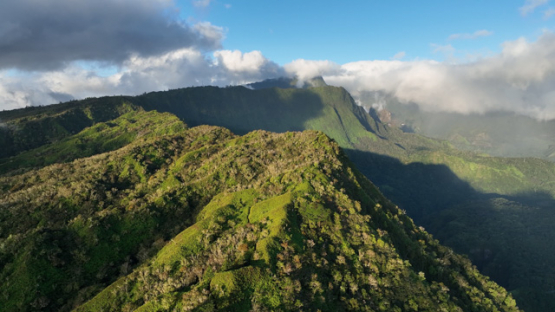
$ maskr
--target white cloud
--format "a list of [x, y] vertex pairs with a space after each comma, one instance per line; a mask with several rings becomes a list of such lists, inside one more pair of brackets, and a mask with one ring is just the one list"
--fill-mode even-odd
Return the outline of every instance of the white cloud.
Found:
[[404, 58], [406, 54], [406, 52], [402, 51], [397, 53], [391, 58], [394, 60], [399, 60]]
[[[384, 61], [361, 61], [340, 65], [327, 60], [310, 60], [298, 59], [282, 67], [268, 59], [259, 51], [248, 52], [221, 50], [210, 53], [196, 47], [188, 47], [177, 49], [158, 55], [146, 56], [135, 53], [122, 62], [117, 72], [106, 76], [73, 63], [54, 71], [14, 74], [5, 70], [0, 72], [0, 109], [10, 109], [32, 105], [46, 105], [73, 98], [123, 94], [134, 95], [146, 92], [190, 86], [212, 85], [221, 86], [242, 84], [283, 76], [297, 76], [300, 83], [315, 76], [323, 76], [327, 83], [344, 87], [357, 97], [366, 92], [375, 92], [394, 96], [404, 103], [417, 103], [423, 110], [468, 113], [482, 113], [499, 110], [513, 112], [541, 119], [555, 119], [555, 34], [546, 31], [536, 42], [530, 42], [523, 38], [504, 43], [500, 54], [464, 63], [452, 64], [427, 60], [407, 61], [396, 60]], [[224, 36], [221, 28], [205, 23], [193, 26], [199, 34], [209, 37]], [[451, 45], [443, 46], [432, 46], [436, 52], [451, 53], [455, 50]]]
[[547, 4], [550, 1], [548, 0], [526, 0], [525, 4], [521, 7], [519, 9], [521, 15], [525, 16], [534, 11], [537, 7]]
[[305, 80], [318, 76], [331, 75], [341, 72], [341, 66], [337, 64], [327, 60], [312, 61], [312, 60], [297, 59], [292, 62], [285, 65], [284, 68], [287, 73], [291, 76], [296, 76], [298, 79], [298, 85], [302, 85]]
[[452, 53], [456, 50], [455, 49], [451, 44], [445, 45], [432, 44], [430, 45], [434, 53]]
[[46, 105], [75, 98], [79, 99], [93, 96], [116, 95], [134, 95], [146, 92], [171, 89], [189, 86], [215, 85], [220, 86], [243, 84], [286, 75], [285, 71], [277, 64], [265, 58], [260, 51], [244, 52], [223, 50], [214, 52], [214, 58], [207, 56], [199, 50], [191, 48], [184, 48], [157, 56], [143, 57], [136, 54], [123, 63], [121, 70], [115, 74], [105, 77], [98, 75], [94, 70], [88, 70], [74, 64], [58, 71], [40, 72], [25, 75], [21, 77], [10, 77], [6, 71], [0, 73], [0, 109], [13, 109], [33, 105]]
[[233, 6], [230, 4], [224, 4], [224, 7], [227, 9], [229, 9]]
[[218, 68], [218, 77], [228, 85], [243, 84], [262, 80], [270, 78], [275, 78], [286, 75], [285, 74], [284, 70], [277, 64], [264, 57], [260, 51], [254, 51], [243, 53], [237, 50], [233, 51], [228, 50], [214, 51], [214, 56], [216, 60], [214, 66]]
[[213, 25], [209, 22], [199, 22], [192, 27], [205, 41], [210, 42], [221, 42], [224, 38], [224, 29], [221, 27]]
[[502, 52], [495, 56], [468, 63], [455, 65], [430, 61], [414, 61], [410, 62], [392, 61], [366, 61], [350, 63], [343, 65], [339, 74], [324, 76], [325, 81], [333, 85], [344, 86], [356, 97], [367, 91], [381, 92], [395, 96], [403, 103], [416, 103], [425, 110], [434, 111], [447, 111], [463, 113], [484, 113], [490, 111], [509, 111], [541, 119], [555, 119], [555, 93], [552, 86], [555, 85], [555, 34], [546, 32], [535, 42], [529, 42], [522, 38], [504, 44]]
[[201, 8], [205, 8], [209, 6], [211, 1], [212, 0], [193, 0], [193, 5], [196, 7]]
[[544, 19], [546, 20], [550, 18], [555, 14], [555, 8], [551, 7], [549, 8], [545, 11], [544, 12]]
[[217, 51], [213, 54], [223, 66], [229, 70], [233, 72], [255, 72], [268, 61], [262, 54], [260, 51], [255, 51], [244, 53], [238, 50], [231, 51], [227, 50]]
[[484, 30], [479, 30], [472, 33], [463, 33], [453, 34], [448, 37], [448, 40], [463, 39], [475, 39], [481, 37], [491, 36], [493, 33], [492, 31]]

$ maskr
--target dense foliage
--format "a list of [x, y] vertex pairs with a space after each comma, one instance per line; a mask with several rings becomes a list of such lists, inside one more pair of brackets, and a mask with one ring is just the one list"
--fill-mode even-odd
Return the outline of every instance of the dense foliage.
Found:
[[[533, 210], [523, 210], [532, 226], [545, 237], [545, 242], [555, 242], [555, 232], [549, 224], [555, 221], [550, 214], [528, 213], [526, 211], [546, 211], [554, 205], [555, 187], [555, 165], [551, 162], [530, 158], [500, 158], [456, 149], [449, 143], [427, 138], [384, 125], [373, 112], [368, 113], [358, 106], [344, 89], [324, 86], [305, 89], [264, 88], [265, 84], [253, 84], [261, 90], [253, 90], [243, 87], [216, 88], [212, 87], [189, 88], [151, 93], [136, 97], [109, 97], [0, 113], [0, 119], [8, 125], [3, 132], [11, 143], [15, 137], [33, 137], [33, 129], [25, 126], [27, 122], [37, 123], [53, 129], [63, 128], [65, 124], [59, 122], [60, 116], [88, 115], [87, 111], [98, 111], [94, 118], [82, 123], [82, 127], [105, 119], [109, 114], [99, 114], [104, 110], [117, 117], [141, 107], [148, 111], [156, 110], [173, 113], [190, 125], [212, 124], [226, 127], [235, 133], [243, 134], [258, 129], [280, 132], [313, 129], [322, 131], [338, 142], [361, 171], [376, 184], [385, 195], [399, 206], [420, 225], [429, 229], [431, 233], [440, 235], [442, 241], [482, 265], [481, 257], [473, 251], [476, 245], [491, 250], [495, 257], [504, 259], [506, 265], [492, 261], [488, 268], [481, 266], [493, 279], [514, 293], [520, 306], [528, 310], [555, 310], [555, 279], [543, 277], [555, 275], [555, 267], [551, 265], [551, 245], [519, 243], [514, 241], [533, 241], [537, 235], [525, 230], [518, 231], [516, 236], [509, 235], [508, 228], [521, 228], [514, 218], [501, 218], [495, 222], [476, 224], [471, 218], [461, 217], [457, 220], [458, 231], [451, 231], [448, 238], [434, 220], [453, 221], [442, 217], [444, 211], [449, 211], [450, 215], [465, 216], [470, 206], [488, 213], [490, 205], [479, 204], [493, 199], [497, 206], [509, 208], [514, 205], [529, 207]], [[49, 163], [41, 159], [50, 153], [50, 159], [63, 159], [62, 154], [46, 146], [37, 152], [31, 149], [25, 156], [0, 159], [0, 170], [12, 170], [17, 162], [22, 169]], [[7, 149], [20, 151], [52, 142], [70, 142], [72, 132], [65, 130], [31, 144], [7, 145]], [[521, 264], [528, 262], [530, 254], [536, 254], [538, 258], [534, 264], [538, 269], [528, 270]], [[509, 257], [496, 246], [507, 246], [519, 246]], [[291, 82], [279, 81], [267, 82], [267, 86], [278, 85], [287, 87]], [[72, 153], [78, 157], [88, 156], [73, 149]], [[490, 231], [500, 233], [486, 240]], [[122, 146], [129, 141], [119, 141]], [[38, 154], [38, 160], [31, 159]], [[465, 244], [455, 243], [464, 240]]]
[[[555, 249], [555, 243], [551, 234], [555, 212], [550, 206], [541, 208], [527, 206], [517, 202], [497, 198], [486, 200], [480, 200], [454, 207], [443, 212], [438, 216], [428, 221], [427, 229], [436, 233], [434, 236], [457, 251], [466, 253], [472, 258], [472, 262], [484, 273], [512, 290], [513, 295], [519, 297], [519, 306], [530, 306], [539, 311], [551, 311], [554, 290], [555, 273], [548, 269], [555, 261], [555, 255], [551, 250]], [[467, 227], [466, 224], [473, 224], [473, 227]]]
[[0, 309], [5, 311], [24, 310], [137, 310], [147, 311], [168, 310], [225, 311], [274, 310], [439, 311], [517, 311], [516, 303], [504, 289], [478, 272], [467, 259], [442, 246], [381, 194], [348, 160], [337, 144], [322, 133], [313, 131], [278, 134], [256, 131], [240, 137], [223, 128], [202, 126], [186, 129], [169, 115], [139, 110], [43, 147], [56, 152], [77, 138], [112, 137], [108, 127], [132, 127], [129, 122], [144, 124], [156, 135], [138, 135], [118, 149], [88, 157], [78, 157], [63, 163], [32, 163], [33, 169], [25, 166], [0, 176], [0, 260], [1, 264]]

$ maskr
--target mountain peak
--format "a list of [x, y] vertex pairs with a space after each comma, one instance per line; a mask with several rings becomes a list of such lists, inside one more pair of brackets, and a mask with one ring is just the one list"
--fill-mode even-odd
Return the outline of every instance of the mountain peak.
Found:
[[260, 89], [271, 88], [275, 87], [284, 89], [291, 88], [299, 88], [320, 87], [327, 86], [327, 85], [322, 76], [317, 76], [306, 80], [299, 80], [298, 78], [280, 77], [281, 78], [267, 79], [259, 82], [251, 83], [244, 86], [248, 88], [256, 90]]

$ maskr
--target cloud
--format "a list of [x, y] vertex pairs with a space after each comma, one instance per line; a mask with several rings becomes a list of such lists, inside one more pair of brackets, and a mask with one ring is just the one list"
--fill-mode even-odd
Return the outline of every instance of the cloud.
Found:
[[525, 4], [521, 7], [520, 6], [519, 10], [522, 16], [525, 16], [532, 12], [538, 7], [546, 4], [550, 1], [548, 0], [526, 0]]
[[307, 80], [317, 76], [332, 75], [341, 72], [341, 66], [333, 62], [326, 60], [320, 60], [314, 61], [310, 60], [298, 59], [283, 66], [285, 70], [289, 76], [294, 76], [298, 78], [298, 84], [301, 85]]
[[220, 29], [204, 24], [191, 26], [179, 19], [177, 8], [172, 0], [108, 0], [86, 1], [60, 0], [41, 1], [29, 0], [5, 0], [0, 3], [0, 69], [13, 68], [32, 71], [41, 70], [55, 70], [60, 69], [77, 60], [96, 61], [119, 65], [134, 55], [145, 57], [159, 55], [182, 48], [195, 48], [208, 51], [220, 48], [223, 35], [217, 33]]
[[230, 4], [224, 4], [224, 5], [226, 9], [229, 9], [233, 6]]
[[[207, 22], [187, 26], [173, 17], [173, 2], [169, 0], [132, 0], [139, 8], [132, 7], [130, 0], [100, 0], [94, 3], [73, 1], [70, 7], [89, 5], [94, 12], [99, 2], [105, 5], [130, 5], [129, 10], [138, 14], [136, 19], [152, 27], [151, 31], [133, 22], [126, 27], [138, 27], [140, 35], [136, 40], [154, 37], [165, 29], [169, 32], [165, 38], [157, 39], [162, 45], [171, 38], [179, 44], [167, 44], [160, 48], [133, 49], [134, 40], [112, 46], [97, 38], [97, 32], [85, 27], [53, 32], [54, 27], [50, 24], [41, 35], [31, 34], [25, 35], [24, 29], [33, 29], [25, 16], [20, 24], [15, 18], [0, 19], [0, 68], [10, 68], [5, 64], [27, 69], [55, 69], [29, 72], [0, 69], [0, 109], [10, 109], [34, 105], [46, 105], [74, 98], [122, 94], [131, 95], [190, 86], [212, 85], [221, 86], [242, 84], [284, 76], [297, 76], [300, 83], [316, 76], [323, 76], [327, 83], [344, 87], [360, 100], [365, 91], [394, 96], [403, 103], [417, 103], [423, 110], [467, 113], [482, 113], [499, 110], [518, 113], [540, 119], [555, 119], [555, 34], [547, 31], [533, 43], [522, 38], [504, 43], [500, 54], [463, 63], [454, 64], [425, 60], [401, 61], [402, 51], [389, 61], [361, 61], [340, 65], [328, 60], [309, 60], [299, 59], [281, 67], [258, 51], [247, 52], [215, 49], [224, 38], [225, 30]], [[34, 50], [43, 43], [24, 43], [26, 36], [54, 38], [73, 31], [90, 35], [91, 42], [84, 45], [91, 50], [90, 58], [99, 63], [100, 69], [107, 64], [117, 64], [115, 73], [101, 75], [91, 67], [72, 60], [81, 59], [85, 49], [66, 44], [79, 42], [69, 38], [51, 41], [63, 47], [44, 47], [44, 51]], [[100, 12], [98, 27], [108, 33], [107, 19], [113, 24], [114, 34], [107, 34], [107, 41], [124, 40], [128, 35], [117, 34], [124, 23], [106, 18], [109, 13]], [[432, 45], [435, 53], [452, 54], [455, 50], [452, 45]], [[19, 55], [6, 47], [20, 48], [27, 52]], [[0, 5], [0, 17], [6, 16], [3, 1]], [[68, 26], [67, 17], [63, 17], [59, 26]], [[83, 20], [82, 25], [93, 27], [93, 22]], [[53, 11], [50, 7], [37, 2], [37, 6]], [[30, 16], [38, 16], [35, 8], [31, 8]], [[130, 20], [130, 16], [124, 12], [122, 20]], [[188, 40], [174, 40], [184, 34]], [[146, 12], [147, 6], [157, 10]], [[44, 61], [47, 67], [36, 65]], [[146, 41], [141, 43], [146, 46], [152, 42]], [[116, 56], [103, 57], [113, 52]], [[26, 4], [32, 0], [20, 0]], [[16, 3], [15, 8], [22, 8]]]
[[430, 46], [434, 54], [440, 53], [438, 54], [443, 54], [445, 58], [452, 59], [454, 54], [456, 50], [451, 44], [444, 45], [440, 45], [432, 43]]
[[434, 53], [452, 53], [456, 50], [455, 49], [451, 44], [445, 45], [432, 44], [430, 45], [433, 50]]
[[555, 8], [552, 7], [550, 8], [545, 11], [544, 12], [544, 19], [546, 20], [550, 18], [555, 14]]
[[209, 6], [211, 1], [212, 0], [193, 0], [193, 5], [196, 7], [201, 8], [205, 8]]
[[224, 29], [221, 27], [213, 25], [209, 22], [199, 22], [192, 27], [198, 34], [200, 39], [206, 42], [211, 42], [219, 44], [224, 38]]
[[431, 61], [414, 61], [410, 62], [392, 61], [364, 61], [344, 64], [338, 74], [323, 76], [327, 83], [346, 87], [355, 97], [359, 97], [365, 92], [377, 92], [394, 96], [403, 103], [417, 103], [422, 109], [430, 111], [445, 111], [463, 113], [483, 113], [491, 111], [508, 111], [533, 117], [542, 120], [555, 118], [555, 92], [552, 87], [555, 83], [555, 33], [545, 33], [535, 42], [529, 42], [523, 38], [505, 43], [500, 54], [468, 63], [456, 65]]
[[228, 50], [214, 51], [214, 56], [216, 59], [216, 64], [219, 69], [218, 72], [218, 77], [229, 85], [243, 84], [262, 80], [270, 78], [275, 78], [286, 75], [285, 74], [284, 70], [277, 64], [264, 57], [260, 51], [254, 51], [246, 53], [236, 50], [232, 51]]
[[222, 51], [217, 51], [213, 54], [223, 66], [229, 70], [233, 72], [255, 72], [262, 66], [269, 61], [264, 57], [260, 51], [254, 51], [247, 53], [243, 53], [238, 50], [231, 51], [227, 50]]
[[472, 33], [463, 33], [453, 34], [448, 37], [448, 40], [463, 39], [475, 39], [481, 37], [491, 36], [493, 33], [492, 31], [484, 30], [479, 30]]
[[285, 71], [278, 65], [264, 57], [260, 51], [255, 51], [244, 53], [237, 51], [220, 50], [213, 53], [212, 57], [194, 48], [183, 48], [156, 56], [142, 57], [136, 55], [123, 62], [121, 70], [115, 74], [105, 77], [98, 74], [93, 70], [87, 70], [75, 64], [66, 67], [60, 70], [47, 72], [38, 72], [20, 77], [11, 77], [5, 72], [0, 72], [0, 109], [13, 109], [27, 106], [46, 105], [75, 98], [80, 99], [93, 96], [116, 95], [134, 95], [146, 92], [172, 89], [190, 86], [199, 86], [210, 85], [221, 86], [245, 84], [271, 78], [276, 78], [286, 75]]
[[396, 53], [391, 59], [395, 60], [399, 60], [405, 57], [406, 53], [403, 51]]

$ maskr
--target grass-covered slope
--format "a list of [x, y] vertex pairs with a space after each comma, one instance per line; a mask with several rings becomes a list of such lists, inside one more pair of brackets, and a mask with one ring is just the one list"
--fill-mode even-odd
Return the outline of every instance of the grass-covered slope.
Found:
[[187, 88], [162, 92], [154, 92], [133, 99], [133, 103], [143, 107], [148, 110], [152, 109], [174, 113], [191, 126], [206, 124], [222, 126], [241, 134], [258, 129], [276, 132], [299, 131], [310, 129], [320, 130], [332, 137], [342, 146], [349, 146], [360, 138], [374, 139], [373, 134], [366, 129], [354, 112], [363, 115], [363, 109], [355, 104], [348, 92], [342, 88], [326, 86], [306, 89], [298, 89], [294, 88], [284, 89], [276, 88], [253, 90], [242, 87], [219, 88], [212, 87]]
[[[186, 129], [184, 125], [178, 126], [171, 117], [150, 112], [143, 116], [158, 131], [156, 136], [139, 136], [122, 148], [93, 156], [0, 176], [0, 311], [71, 310], [91, 311], [106, 310], [227, 310], [246, 311], [258, 308], [264, 310], [359, 310], [380, 311], [408, 310], [517, 311], [514, 300], [505, 290], [479, 273], [468, 260], [441, 245], [380, 194], [378, 190], [352, 166], [336, 143], [320, 132], [274, 134], [257, 130], [239, 138], [224, 128], [203, 126]], [[77, 138], [92, 133], [88, 127]], [[131, 117], [125, 115], [115, 125]], [[168, 129], [163, 131], [166, 119]]]
[[77, 134], [65, 137], [52, 144], [48, 144], [29, 151], [22, 152], [13, 157], [0, 159], [0, 174], [22, 168], [42, 167], [51, 164], [71, 161], [75, 159], [86, 157], [118, 149], [134, 141], [138, 138], [146, 138], [179, 132], [185, 129], [185, 125], [175, 116], [167, 113], [161, 114], [154, 111], [146, 112], [139, 108], [130, 108], [130, 111], [113, 120], [97, 123], [93, 126], [87, 128]]
[[81, 101], [74, 101], [56, 105], [41, 107], [31, 107], [16, 110], [0, 112], [0, 147], [0, 158], [14, 156], [21, 152], [54, 142], [77, 133], [84, 129], [97, 123], [111, 120], [134, 109], [132, 105], [128, 105], [123, 97], [106, 97], [102, 98], [93, 98]]
[[498, 286], [484, 278], [463, 258], [442, 247], [427, 234], [415, 226], [409, 218], [381, 196], [375, 187], [352, 167], [335, 144], [324, 135], [314, 132], [276, 135], [263, 132], [254, 132], [230, 142], [227, 148], [206, 161], [205, 167], [233, 166], [235, 158], [243, 166], [256, 168], [251, 187], [234, 187], [214, 197], [197, 215], [195, 222], [174, 238], [153, 258], [130, 274], [120, 279], [77, 310], [84, 311], [135, 309], [142, 311], [171, 310], [226, 310], [247, 311], [252, 309], [273, 310], [366, 310], [370, 311], [421, 310], [507, 310], [516, 309], [510, 296]]

